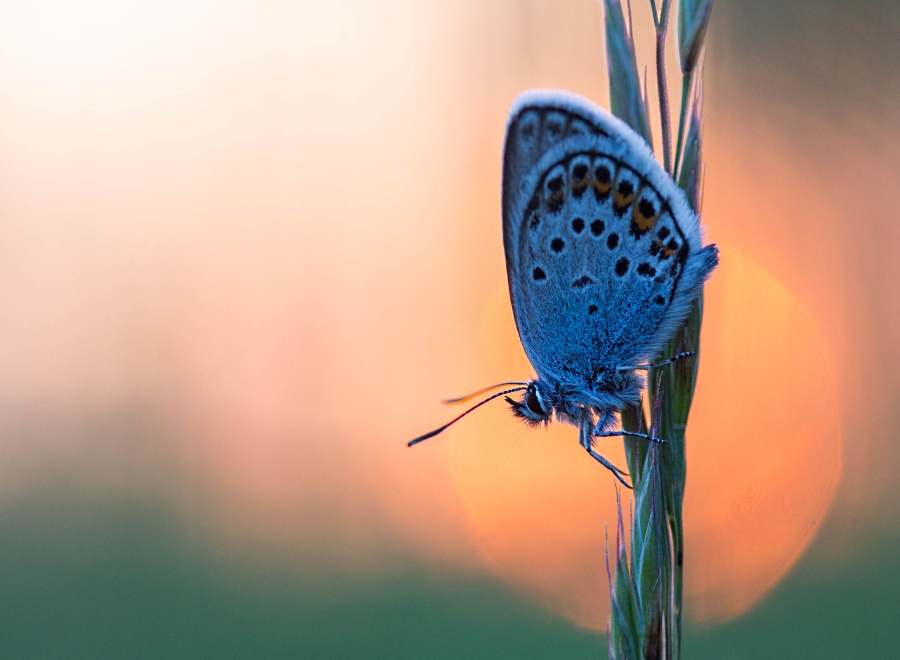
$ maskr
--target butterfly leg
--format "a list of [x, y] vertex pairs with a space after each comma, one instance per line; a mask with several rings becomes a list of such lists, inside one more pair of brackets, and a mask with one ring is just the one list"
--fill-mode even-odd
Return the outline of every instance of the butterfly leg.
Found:
[[592, 421], [588, 418], [581, 422], [580, 431], [580, 443], [592, 457], [612, 472], [615, 477], [626, 487], [630, 489], [633, 487], [626, 482], [622, 475], [627, 476], [629, 474], [617, 468], [601, 455], [593, 450], [592, 443], [593, 434], [591, 432]]
[[615, 415], [609, 411], [602, 411], [600, 414], [597, 422], [593, 430], [593, 436], [601, 436], [603, 432], [617, 425]]
[[696, 351], [688, 351], [677, 354], [670, 358], [656, 363], [641, 365], [623, 366], [617, 367], [616, 371], [644, 370], [648, 370], [652, 368], [656, 368], [662, 366], [672, 363], [680, 359], [696, 355]]
[[595, 437], [602, 437], [625, 436], [642, 438], [648, 440], [659, 443], [664, 443], [667, 441], [661, 438], [641, 433], [625, 431], [626, 430], [618, 430], [616, 431], [605, 431], [595, 434]]
[[657, 442], [665, 442], [665, 440], [657, 437], [641, 433], [625, 431], [626, 430], [611, 430], [611, 427], [616, 424], [616, 417], [609, 411], [603, 411], [600, 416], [593, 430], [593, 437], [603, 437], [626, 436], [637, 437]]

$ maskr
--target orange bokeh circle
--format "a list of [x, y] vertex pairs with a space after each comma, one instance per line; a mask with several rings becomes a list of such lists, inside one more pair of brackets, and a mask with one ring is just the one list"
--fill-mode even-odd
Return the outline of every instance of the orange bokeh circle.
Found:
[[[707, 286], [699, 379], [688, 431], [688, 477], [685, 508], [685, 610], [694, 620], [710, 622], [727, 619], [747, 610], [778, 582], [807, 546], [830, 505], [842, 468], [838, 386], [828, 349], [813, 319], [796, 299], [748, 259], [724, 249], [721, 265]], [[612, 476], [580, 449], [575, 428], [555, 423], [545, 430], [529, 430], [511, 417], [507, 408], [498, 404], [474, 415], [451, 434], [451, 460], [456, 486], [464, 499], [485, 558], [504, 580], [556, 612], [590, 629], [605, 629], [608, 606], [605, 561], [605, 526], [615, 533], [615, 494]], [[505, 290], [498, 290], [487, 307], [471, 361], [462, 368], [461, 383], [473, 387], [503, 380], [528, 378], [532, 371], [519, 343]], [[600, 441], [599, 450], [619, 466], [625, 463], [620, 440]]]

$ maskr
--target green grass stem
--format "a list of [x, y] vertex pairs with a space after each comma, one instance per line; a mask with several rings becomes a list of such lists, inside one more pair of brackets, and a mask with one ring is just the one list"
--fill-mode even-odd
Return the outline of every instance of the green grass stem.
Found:
[[[690, 315], [661, 352], [661, 359], [691, 350], [697, 354], [651, 370], [648, 375], [649, 424], [641, 406], [626, 407], [620, 414], [624, 430], [655, 435], [667, 439], [663, 445], [634, 438], [624, 437], [625, 452], [634, 491], [634, 512], [631, 518], [631, 555], [625, 550], [622, 508], [619, 500], [614, 577], [607, 558], [610, 586], [609, 655], [614, 660], [680, 660], [681, 650], [684, 542], [682, 512], [686, 482], [685, 432], [695, 387], [698, 368], [703, 305], [702, 296], [694, 301]], [[682, 93], [674, 160], [671, 153], [671, 125], [665, 74], [665, 40], [671, 0], [664, 0], [660, 7], [650, 0], [656, 32], [656, 62], [662, 132], [663, 165], [682, 189], [696, 212], [700, 212], [702, 169], [701, 144], [702, 122], [702, 99], [700, 77], [695, 75], [711, 8], [711, 0], [682, 0], [679, 6], [679, 43], [682, 67]], [[650, 142], [646, 95], [642, 95], [633, 44], [619, 0], [605, 0], [611, 110]]]

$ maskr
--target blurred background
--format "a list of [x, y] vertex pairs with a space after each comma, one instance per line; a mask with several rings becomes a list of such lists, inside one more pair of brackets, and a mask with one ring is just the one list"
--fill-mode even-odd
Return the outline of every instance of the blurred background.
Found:
[[[611, 477], [585, 457], [571, 428], [525, 431], [499, 403], [413, 450], [405, 442], [449, 419], [439, 400], [494, 382], [530, 376], [509, 312], [500, 228], [500, 157], [506, 111], [519, 91], [562, 86], [608, 107], [601, 8], [596, 1], [328, 2], [38, 0], [0, 3], [0, 655], [6, 658], [605, 658], [605, 524], [614, 525], [615, 493]], [[699, 385], [688, 433], [686, 658], [893, 658], [900, 576], [900, 456], [896, 449], [900, 384], [900, 222], [900, 6], [891, 0], [715, 0], [705, 64], [705, 222], [708, 238], [722, 246], [722, 266], [708, 285]], [[649, 6], [633, 6], [639, 66], [653, 62]], [[601, 450], [621, 463], [621, 448], [609, 440]]]

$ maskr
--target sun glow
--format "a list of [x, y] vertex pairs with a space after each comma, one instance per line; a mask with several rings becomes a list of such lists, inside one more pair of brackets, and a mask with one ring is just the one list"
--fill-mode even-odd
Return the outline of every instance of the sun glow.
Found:
[[[806, 547], [830, 505], [841, 471], [841, 443], [837, 380], [820, 332], [800, 303], [754, 264], [726, 247], [722, 252], [722, 263], [707, 286], [701, 349], [702, 361], [687, 439], [689, 479], [685, 506], [685, 596], [688, 615], [699, 621], [723, 620], [746, 611], [780, 579]], [[455, 478], [479, 534], [485, 556], [499, 574], [552, 609], [588, 627], [605, 630], [608, 604], [604, 558], [606, 528], [615, 533], [615, 495], [610, 475], [588, 458], [578, 444], [575, 428], [556, 423], [545, 430], [526, 430], [499, 406], [455, 433], [452, 454]], [[462, 378], [469, 382], [487, 382], [496, 377], [527, 377], [530, 370], [518, 341], [505, 290], [498, 291], [485, 313], [478, 347]], [[597, 447], [616, 465], [626, 464], [620, 441], [604, 440]]]

